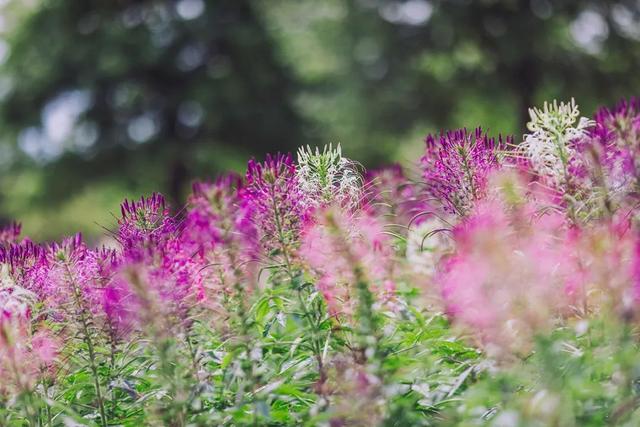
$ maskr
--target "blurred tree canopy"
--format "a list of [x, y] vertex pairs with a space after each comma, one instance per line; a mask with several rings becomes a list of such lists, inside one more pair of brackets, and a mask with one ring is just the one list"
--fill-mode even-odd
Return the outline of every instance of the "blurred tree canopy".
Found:
[[0, 216], [22, 218], [29, 234], [50, 238], [79, 228], [96, 236], [101, 230], [93, 221], [108, 227], [121, 198], [155, 190], [166, 192], [174, 201], [182, 201], [191, 180], [230, 169], [241, 170], [248, 156], [278, 150], [294, 150], [298, 145], [341, 142], [347, 154], [370, 165], [415, 159], [421, 150], [423, 134], [446, 128], [483, 125], [495, 132], [522, 133], [529, 107], [546, 99], [575, 97], [585, 114], [591, 114], [595, 106], [640, 93], [640, 1], [495, 0], [32, 0], [8, 2], [3, 8], [0, 83]]

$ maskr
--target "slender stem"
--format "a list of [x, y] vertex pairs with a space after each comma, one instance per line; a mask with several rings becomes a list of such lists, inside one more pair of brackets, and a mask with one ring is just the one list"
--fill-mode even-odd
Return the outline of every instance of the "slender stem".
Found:
[[185, 340], [187, 344], [192, 364], [193, 374], [199, 382], [200, 381], [199, 374], [197, 355], [197, 348], [193, 344], [191, 339], [190, 330], [190, 326], [185, 333]]
[[[319, 336], [319, 325], [314, 322], [310, 312], [303, 298], [301, 289], [297, 290], [299, 302], [304, 312], [304, 317], [309, 325], [312, 332], [312, 347], [318, 366], [320, 378], [320, 384], [323, 384], [326, 379], [326, 374], [322, 358], [322, 342]], [[291, 282], [293, 282], [294, 274], [290, 258], [289, 249], [286, 242], [282, 225], [279, 211], [275, 195], [275, 188], [272, 186], [271, 193], [272, 207], [279, 241], [281, 245], [281, 249], [285, 260], [285, 270]]]
[[276, 225], [276, 229], [278, 234], [278, 239], [281, 245], [281, 249], [285, 258], [286, 270], [290, 278], [293, 279], [292, 269], [288, 249], [285, 239], [279, 211], [275, 195], [275, 187], [272, 185], [271, 190], [272, 207], [274, 215], [274, 220]]
[[98, 402], [98, 408], [100, 413], [101, 423], [101, 427], [107, 427], [107, 420], [105, 407], [100, 385], [98, 369], [96, 363], [96, 354], [93, 341], [91, 335], [89, 321], [87, 315], [87, 311], [84, 305], [81, 291], [68, 264], [65, 263], [66, 270], [73, 290], [75, 302], [78, 310], [78, 315], [82, 329], [83, 340], [88, 350], [90, 369], [93, 375], [96, 398]]
[[[115, 370], [115, 363], [117, 347], [117, 339], [114, 331], [111, 327], [110, 340], [110, 348], [109, 371], [109, 381], [113, 381], [113, 373]], [[116, 388], [112, 386], [111, 398], [111, 402], [110, 417], [115, 418], [116, 411], [117, 407]]]
[[47, 381], [43, 378], [42, 383], [43, 390], [44, 392], [45, 398], [44, 400], [45, 406], [44, 410], [47, 418], [47, 426], [52, 427], [52, 421], [51, 408], [47, 401], [49, 397], [49, 382]]

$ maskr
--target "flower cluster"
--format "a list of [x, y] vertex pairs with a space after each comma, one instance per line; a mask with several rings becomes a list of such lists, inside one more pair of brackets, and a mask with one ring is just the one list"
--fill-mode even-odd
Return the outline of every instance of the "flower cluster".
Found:
[[198, 261], [204, 303], [211, 309], [225, 317], [227, 310], [227, 301], [232, 297], [242, 297], [237, 288], [241, 287], [246, 293], [251, 291], [255, 281], [255, 263], [259, 256], [260, 249], [257, 243], [257, 231], [250, 215], [241, 177], [232, 174], [221, 177], [214, 182], [195, 182], [189, 200], [183, 231], [179, 239], [184, 253], [190, 258]]
[[549, 329], [567, 303], [565, 287], [573, 273], [567, 268], [566, 230], [563, 226], [564, 218], [554, 213], [536, 214], [534, 206], [527, 202], [517, 205], [511, 205], [500, 198], [489, 198], [478, 203], [466, 218], [452, 229], [457, 251], [447, 258], [436, 280], [441, 289], [447, 311], [454, 320], [473, 329], [484, 346], [491, 351], [528, 351], [532, 336]]
[[[521, 413], [534, 418], [541, 411], [558, 425], [575, 425], [560, 417], [562, 383], [582, 361], [598, 358], [615, 361], [585, 374], [606, 382], [602, 393], [577, 409], [576, 419], [587, 419], [597, 405], [617, 408], [597, 420], [620, 418], [637, 400], [632, 386], [638, 377], [636, 330], [640, 320], [640, 213], [637, 200], [640, 159], [640, 103], [636, 99], [597, 112], [594, 120], [581, 118], [576, 102], [547, 104], [531, 110], [530, 131], [517, 146], [511, 137], [490, 137], [481, 129], [461, 129], [426, 138], [426, 148], [415, 175], [397, 165], [361, 174], [359, 165], [343, 156], [340, 147], [300, 148], [297, 163], [290, 154], [268, 155], [264, 161], [250, 160], [245, 175], [228, 174], [212, 181], [195, 182], [185, 208], [172, 210], [161, 194], [124, 201], [107, 247], [94, 247], [79, 234], [52, 243], [38, 243], [20, 235], [21, 225], [13, 223], [0, 230], [0, 425], [75, 425], [76, 419], [105, 427], [109, 425], [428, 425], [455, 418], [474, 405], [471, 390], [476, 382], [491, 381], [490, 389], [511, 393], [494, 375], [510, 366], [524, 366], [523, 376], [540, 364], [549, 370], [536, 373], [534, 382], [514, 387], [523, 401], [531, 389], [537, 392]], [[474, 421], [507, 403], [500, 399], [475, 405]], [[589, 333], [600, 324], [600, 333]]]
[[260, 234], [260, 239], [265, 249], [278, 251], [285, 257], [290, 257], [298, 238], [302, 226], [309, 216], [309, 212], [296, 170], [296, 166], [291, 155], [277, 154], [273, 156], [269, 155], [263, 163], [259, 163], [253, 160], [249, 161], [246, 177], [247, 185], [244, 193], [244, 197], [251, 212], [251, 216]]

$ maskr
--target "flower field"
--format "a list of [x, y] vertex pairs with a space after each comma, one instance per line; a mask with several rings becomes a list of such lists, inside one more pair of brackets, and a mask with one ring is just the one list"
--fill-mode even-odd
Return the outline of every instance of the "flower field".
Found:
[[57, 242], [39, 244], [22, 235], [18, 222], [0, 229], [0, 426], [396, 426], [640, 426], [640, 367], [638, 326], [640, 321], [640, 100], [632, 99], [597, 111], [593, 118], [582, 117], [574, 101], [531, 108], [527, 134], [520, 138], [492, 135], [481, 129], [461, 129], [427, 136], [423, 158], [403, 170], [399, 165], [369, 172], [342, 154], [340, 147], [301, 148], [296, 156], [275, 153], [262, 162], [250, 160], [244, 177], [233, 174], [195, 184], [185, 208], [170, 208], [160, 194], [123, 202], [107, 247], [91, 247], [78, 234]]

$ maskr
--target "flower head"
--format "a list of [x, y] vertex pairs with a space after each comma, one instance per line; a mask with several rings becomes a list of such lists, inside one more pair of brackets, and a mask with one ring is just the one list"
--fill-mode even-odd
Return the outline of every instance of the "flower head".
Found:
[[216, 236], [198, 233], [205, 231], [200, 227], [203, 223], [201, 211], [186, 218], [188, 225], [195, 228], [185, 231], [184, 222], [179, 223], [175, 217], [171, 216], [162, 196], [157, 193], [148, 198], [143, 198], [135, 202], [125, 201], [122, 205], [122, 217], [119, 221], [118, 238], [122, 245], [122, 259], [113, 275], [113, 281], [108, 294], [110, 300], [126, 299], [127, 307], [123, 314], [135, 313], [139, 327], [153, 329], [155, 334], [159, 331], [168, 332], [170, 328], [186, 326], [190, 321], [192, 313], [200, 308], [196, 301], [204, 298], [202, 270], [205, 264], [201, 255], [206, 249], [201, 248], [203, 244], [209, 245], [216, 242], [207, 240]]
[[246, 176], [247, 186], [241, 194], [247, 204], [251, 217], [260, 233], [260, 239], [266, 252], [270, 253], [274, 251], [284, 253], [293, 252], [298, 242], [299, 233], [309, 214], [309, 209], [306, 205], [305, 199], [291, 155], [276, 154], [267, 156], [266, 160], [261, 164], [252, 159], [249, 162]]
[[36, 325], [32, 324], [32, 308], [35, 303], [35, 296], [18, 285], [8, 286], [5, 282], [0, 290], [0, 376], [3, 380], [0, 384], [0, 395], [11, 392], [17, 394], [32, 391], [38, 380], [53, 368], [60, 344], [46, 328], [40, 327], [37, 331], [32, 332]]
[[348, 208], [358, 206], [362, 195], [362, 178], [356, 163], [342, 155], [340, 144], [334, 149], [331, 144], [320, 151], [317, 146], [314, 152], [309, 146], [298, 148], [298, 167], [296, 171], [298, 181], [305, 196], [306, 204], [313, 207], [325, 205], [335, 202]]
[[[194, 252], [204, 257], [219, 244], [230, 244], [229, 240], [235, 238], [244, 239], [246, 245], [251, 246], [250, 241], [255, 241], [256, 235], [255, 228], [250, 218], [246, 200], [241, 196], [245, 190], [240, 176], [233, 174], [228, 174], [219, 178], [214, 182], [197, 182], [193, 184], [193, 190], [188, 201], [184, 229], [181, 234], [181, 241], [192, 243]], [[248, 246], [246, 250], [253, 251]]]
[[640, 275], [640, 239], [627, 218], [616, 214], [613, 218], [601, 221], [579, 230], [572, 235], [572, 251], [567, 254], [566, 262], [574, 265], [576, 276], [568, 285], [573, 304], [579, 311], [580, 316], [585, 317], [592, 313], [604, 312], [608, 314], [612, 314], [625, 321], [640, 319]]
[[158, 193], [154, 193], [149, 198], [142, 197], [136, 201], [125, 200], [121, 205], [121, 218], [118, 222], [118, 239], [122, 245], [125, 255], [131, 258], [140, 259], [153, 251], [153, 247], [160, 245], [174, 234], [178, 228], [175, 220], [170, 214], [163, 196]]
[[189, 198], [184, 229], [179, 239], [190, 255], [199, 260], [202, 289], [202, 298], [207, 306], [216, 311], [226, 311], [225, 301], [236, 295], [236, 288], [242, 280], [242, 287], [247, 291], [251, 290], [246, 283], [253, 283], [253, 262], [258, 256], [257, 232], [251, 218], [246, 199], [242, 196], [244, 191], [241, 178], [235, 175], [226, 175], [213, 182], [199, 182], [194, 184], [193, 193]]
[[497, 353], [527, 351], [531, 344], [531, 337], [547, 330], [566, 303], [565, 282], [574, 273], [566, 264], [564, 217], [552, 214], [535, 217], [535, 208], [527, 205], [512, 207], [494, 198], [489, 198], [477, 204], [469, 216], [454, 229], [455, 253], [445, 261], [435, 280], [439, 285], [449, 314], [457, 324], [461, 324], [475, 332], [476, 336], [486, 349]]
[[426, 139], [426, 153], [421, 160], [422, 171], [426, 189], [428, 194], [441, 202], [445, 210], [453, 214], [465, 215], [471, 208], [474, 202], [484, 197], [488, 174], [501, 167], [501, 152], [510, 139], [503, 140], [501, 136], [496, 139], [487, 137], [480, 127], [471, 132], [461, 129], [442, 134], [438, 137], [429, 134]]
[[595, 115], [595, 124], [590, 131], [590, 138], [603, 170], [604, 184], [609, 195], [619, 200], [634, 189], [638, 182], [640, 167], [639, 153], [640, 149], [640, 99], [632, 98], [628, 101], [623, 99], [612, 109], [605, 107], [600, 108]]
[[551, 104], [545, 102], [542, 109], [532, 108], [529, 111], [532, 120], [526, 125], [531, 133], [525, 134], [523, 143], [518, 146], [519, 154], [530, 163], [532, 169], [545, 184], [553, 188], [566, 192], [571, 191], [571, 187], [577, 185], [576, 181], [585, 176], [584, 163], [580, 155], [579, 145], [593, 124], [591, 120], [581, 116], [578, 107], [573, 99], [568, 103], [559, 103], [555, 101]]
[[14, 222], [10, 223], [10, 224], [0, 227], [0, 245], [4, 244], [17, 243], [19, 239], [21, 232], [21, 224]]

